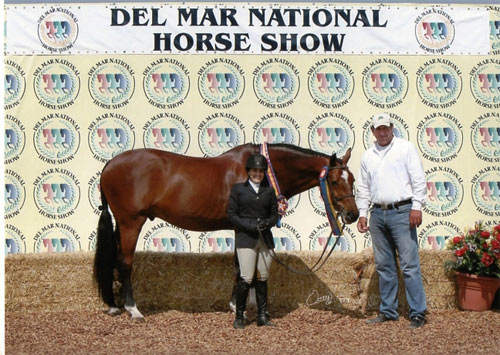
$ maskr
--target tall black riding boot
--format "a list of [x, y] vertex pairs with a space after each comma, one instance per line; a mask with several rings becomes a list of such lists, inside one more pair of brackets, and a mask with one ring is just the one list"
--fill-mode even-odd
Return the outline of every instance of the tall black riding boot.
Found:
[[243, 329], [245, 325], [244, 313], [246, 308], [246, 304], [250, 286], [247, 282], [240, 278], [238, 281], [236, 293], [236, 316], [233, 325], [235, 329]]
[[270, 321], [268, 312], [267, 311], [267, 293], [268, 295], [267, 281], [256, 281], [256, 285], [255, 285], [257, 305], [258, 310], [257, 317], [257, 326], [274, 326], [274, 324]]

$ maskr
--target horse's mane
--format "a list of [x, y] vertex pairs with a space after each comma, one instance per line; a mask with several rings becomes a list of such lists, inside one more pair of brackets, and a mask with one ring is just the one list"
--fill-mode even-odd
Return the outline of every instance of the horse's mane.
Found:
[[329, 156], [321, 152], [315, 151], [311, 149], [306, 148], [290, 144], [280, 143], [276, 143], [278, 144], [270, 144], [269, 147], [283, 148], [287, 150], [291, 150], [310, 156], [316, 156], [329, 158]]
[[[291, 144], [281, 143], [277, 143], [273, 144], [268, 144], [268, 148], [272, 149], [277, 148], [286, 151], [291, 151], [299, 153], [307, 156], [328, 158], [329, 160], [330, 156], [324, 153], [312, 150], [312, 149], [302, 147]], [[234, 149], [239, 149], [243, 147], [251, 147], [255, 151], [260, 151], [260, 144], [249, 143], [233, 148]], [[338, 162], [340, 160], [337, 158]]]

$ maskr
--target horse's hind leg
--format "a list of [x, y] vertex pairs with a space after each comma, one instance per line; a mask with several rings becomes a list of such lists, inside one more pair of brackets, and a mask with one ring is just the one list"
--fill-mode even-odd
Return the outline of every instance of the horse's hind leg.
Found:
[[144, 317], [138, 309], [133, 296], [131, 277], [133, 261], [133, 255], [135, 250], [138, 237], [142, 227], [146, 219], [145, 217], [140, 217], [130, 220], [124, 223], [119, 223], [120, 237], [120, 248], [118, 258], [119, 279], [122, 284], [122, 288], [125, 298], [125, 309], [130, 313], [132, 320], [144, 321]]

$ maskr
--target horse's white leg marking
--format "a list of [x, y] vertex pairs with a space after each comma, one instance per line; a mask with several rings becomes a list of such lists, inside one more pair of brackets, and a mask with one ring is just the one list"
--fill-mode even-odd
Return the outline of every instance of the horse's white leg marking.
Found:
[[110, 316], [115, 316], [121, 314], [121, 312], [119, 308], [114, 307], [110, 307], [108, 311], [107, 310], [107, 314], [112, 315]]
[[135, 304], [131, 306], [125, 306], [125, 308], [130, 314], [132, 319], [135, 320], [140, 321], [144, 321], [144, 317], [140, 312]]

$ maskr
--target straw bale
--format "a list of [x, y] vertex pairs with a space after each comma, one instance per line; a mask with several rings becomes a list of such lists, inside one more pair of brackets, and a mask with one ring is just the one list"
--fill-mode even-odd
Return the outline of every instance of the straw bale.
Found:
[[[207, 311], [227, 311], [233, 284], [233, 253], [190, 254], [179, 254], [144, 252], [136, 252], [134, 259], [134, 269], [132, 275], [134, 295], [141, 310], [150, 312], [174, 309], [184, 311], [202, 312]], [[269, 287], [269, 298], [270, 308], [292, 310], [303, 307], [347, 313], [361, 314], [376, 311], [380, 302], [378, 286], [378, 277], [375, 269], [372, 250], [366, 249], [360, 253], [334, 252], [320, 270], [313, 274], [303, 275], [293, 273], [274, 262], [271, 268]], [[35, 311], [74, 310], [97, 310], [105, 308], [98, 297], [92, 277], [93, 252], [80, 253], [8, 255], [5, 260], [5, 308], [7, 312], [22, 309], [31, 309]], [[444, 261], [452, 256], [449, 252], [421, 251], [421, 264], [429, 309], [456, 308], [456, 280], [445, 273], [443, 266]], [[306, 271], [316, 263], [321, 253], [305, 251], [304, 252], [278, 253], [280, 260], [295, 269]], [[403, 283], [401, 278], [399, 295], [401, 307], [406, 305]], [[118, 294], [121, 287], [117, 281], [115, 287]]]

